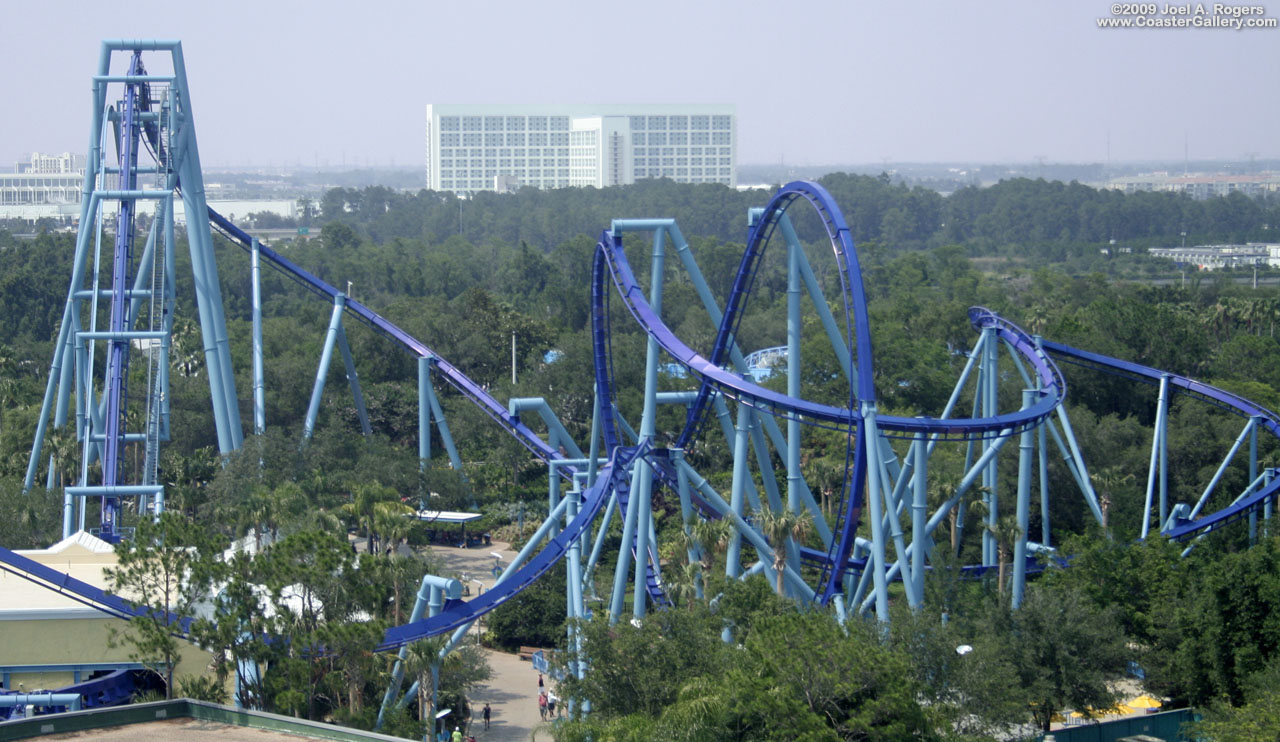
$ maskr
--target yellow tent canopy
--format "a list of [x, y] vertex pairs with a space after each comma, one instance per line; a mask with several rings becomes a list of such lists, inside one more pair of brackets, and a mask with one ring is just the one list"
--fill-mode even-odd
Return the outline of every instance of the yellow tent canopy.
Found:
[[1150, 709], [1162, 707], [1162, 702], [1149, 695], [1143, 694], [1134, 699], [1129, 701], [1127, 705], [1135, 709]]

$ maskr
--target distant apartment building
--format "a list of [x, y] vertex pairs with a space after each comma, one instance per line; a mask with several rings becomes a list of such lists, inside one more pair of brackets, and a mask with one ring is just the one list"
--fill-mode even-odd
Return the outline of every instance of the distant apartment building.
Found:
[[19, 162], [12, 173], [0, 173], [0, 207], [11, 216], [27, 216], [26, 211], [35, 216], [52, 216], [77, 214], [84, 182], [85, 164], [83, 156], [66, 153], [55, 155], [34, 153], [29, 162]]
[[523, 187], [548, 188], [623, 185], [647, 178], [667, 178], [684, 183], [717, 183], [736, 187], [736, 115], [733, 105], [490, 105], [434, 104], [427, 106], [426, 153], [428, 187], [432, 190], [462, 193], [485, 190], [507, 191]]
[[1195, 174], [1173, 175], [1166, 172], [1112, 178], [1107, 184], [1108, 188], [1122, 191], [1128, 194], [1141, 191], [1182, 193], [1197, 199], [1206, 199], [1238, 192], [1251, 197], [1280, 192], [1280, 174], [1275, 173], [1245, 174]]

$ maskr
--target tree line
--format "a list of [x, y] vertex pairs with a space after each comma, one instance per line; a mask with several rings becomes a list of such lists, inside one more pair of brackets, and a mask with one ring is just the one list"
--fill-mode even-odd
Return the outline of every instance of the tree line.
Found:
[[[1184, 230], [1207, 241], [1266, 239], [1277, 205], [1234, 197], [1201, 203], [1165, 194], [1124, 194], [1022, 179], [944, 197], [877, 178], [837, 175], [824, 179], [860, 240], [882, 408], [894, 414], [938, 414], [975, 338], [964, 310], [986, 305], [1049, 339], [1210, 381], [1274, 409], [1280, 406], [1280, 366], [1276, 362], [1277, 289], [1240, 287], [1215, 273], [1165, 285], [1122, 279], [1170, 272], [1168, 263], [1135, 255], [1102, 257], [1097, 248], [1113, 239], [1171, 243]], [[174, 439], [165, 445], [160, 474], [173, 507], [224, 540], [267, 530], [295, 540], [282, 552], [330, 566], [315, 573], [317, 590], [335, 594], [333, 632], [361, 610], [388, 623], [427, 566], [360, 566], [373, 586], [341, 585], [369, 555], [343, 555], [323, 534], [352, 528], [371, 542], [397, 542], [395, 505], [432, 497], [460, 508], [476, 503], [494, 529], [545, 512], [546, 470], [458, 394], [438, 390], [464, 465], [462, 473], [417, 462], [417, 371], [414, 359], [358, 323], [347, 325], [374, 432], [362, 440], [342, 371], [332, 367], [315, 439], [299, 451], [298, 438], [330, 310], [277, 272], [264, 272], [267, 433], [224, 461], [215, 452], [185, 249], [178, 249], [179, 321], [175, 330], [171, 397]], [[499, 398], [544, 396], [577, 440], [587, 440], [593, 401], [588, 286], [595, 233], [613, 218], [675, 216], [717, 300], [723, 303], [742, 254], [747, 206], [761, 206], [766, 194], [648, 181], [619, 189], [479, 194], [464, 200], [443, 193], [334, 189], [323, 198], [320, 233], [281, 248], [290, 259], [338, 286], [424, 341]], [[1104, 614], [1113, 622], [1078, 640], [1107, 646], [1116, 635], [1153, 653], [1139, 658], [1162, 695], [1181, 702], [1251, 705], [1275, 654], [1266, 611], [1274, 585], [1256, 576], [1257, 612], [1230, 600], [1235, 583], [1212, 579], [1243, 574], [1272, 547], [1250, 550], [1238, 530], [1211, 537], [1189, 560], [1111, 554], [1101, 562], [1127, 566], [1110, 576], [1072, 569], [1041, 581], [1045, 609]], [[1029, 708], [1104, 702], [951, 686], [928, 673], [975, 672], [969, 683], [1029, 671], [1033, 650], [998, 643], [1024, 619], [1001, 608], [997, 590], [942, 583], [936, 589], [959, 594], [933, 650], [985, 631], [992, 647], [973, 657], [1005, 657], [1006, 669], [916, 668], [931, 655], [854, 632], [865, 645], [839, 646], [846, 630], [776, 608], [752, 640], [750, 611], [730, 616], [747, 665], [658, 672], [653, 693], [683, 693], [673, 678], [769, 677], [756, 691], [781, 696], [782, 678], [819, 669], [775, 666], [775, 642], [800, 636], [824, 653], [891, 666], [905, 661], [910, 681], [867, 678], [867, 686], [831, 689], [838, 715], [821, 703], [779, 697], [778, 713], [797, 720], [796, 734], [875, 728], [861, 713], [895, 729], [966, 729], [957, 712], [920, 706], [919, 698], [953, 698], [958, 708], [987, 691], [994, 710], [983, 724], [1011, 724]], [[50, 233], [23, 242], [0, 232], [0, 370], [0, 544], [47, 546], [61, 529], [59, 491], [21, 493], [21, 482], [71, 266], [72, 236]], [[1140, 527], [1142, 483], [1122, 477], [1147, 465], [1155, 397], [1113, 377], [1071, 369], [1068, 407], [1087, 460], [1108, 462], [1110, 545], [1128, 543]], [[368, 699], [384, 685], [387, 661], [366, 655], [370, 632], [322, 640], [351, 642], [350, 658], [268, 657], [280, 647], [246, 648], [287, 670], [278, 688], [261, 688], [261, 703], [281, 712], [368, 720]], [[1192, 501], [1217, 458], [1201, 442], [1235, 435], [1232, 419], [1179, 402], [1173, 410], [1171, 488], [1175, 500]], [[250, 292], [246, 254], [220, 242], [218, 260], [243, 419], [249, 414]], [[780, 343], [786, 291], [783, 261], [765, 260], [738, 337], [747, 351]], [[534, 594], [512, 604], [495, 643], [538, 643], [561, 632], [561, 602]], [[663, 316], [682, 338], [705, 353], [715, 332], [687, 278], [675, 277], [664, 296]], [[638, 420], [644, 339], [614, 306], [615, 362], [622, 407]], [[838, 494], [845, 443], [826, 431], [806, 431], [804, 466], [822, 496]], [[769, 722], [729, 713], [766, 702], [714, 683], [689, 696], [689, 709], [717, 707], [740, 729], [770, 729]], [[804, 381], [805, 397], [840, 399], [837, 359], [815, 347]], [[804, 214], [795, 215], [820, 283], [832, 297], [839, 280]], [[55, 432], [46, 449], [64, 482], [80, 472], [75, 433]], [[1054, 495], [1055, 531], [1091, 534], [1083, 509]], [[665, 723], [651, 700], [616, 704], [618, 719], [641, 713], [647, 723]], [[696, 463], [714, 481], [723, 480], [732, 462], [711, 452]], [[970, 560], [981, 527], [972, 519], [951, 552]], [[678, 510], [668, 505], [656, 518], [666, 543], [681, 526]], [[243, 570], [244, 584], [274, 584], [270, 560]], [[320, 640], [321, 622], [299, 623], [298, 647]], [[689, 609], [716, 638], [726, 616]], [[676, 633], [674, 611], [640, 630]], [[803, 663], [810, 650], [783, 644], [788, 663]], [[1111, 579], [1125, 585], [1139, 577], [1144, 585], [1126, 591], [1095, 588]], [[674, 413], [658, 429], [669, 440], [683, 420]], [[866, 698], [883, 698], [885, 706], [861, 709]], [[1054, 461], [1054, 483], [1071, 476]], [[643, 281], [648, 261], [631, 258]], [[511, 338], [518, 348], [512, 384]], [[728, 662], [709, 650], [702, 660]]]

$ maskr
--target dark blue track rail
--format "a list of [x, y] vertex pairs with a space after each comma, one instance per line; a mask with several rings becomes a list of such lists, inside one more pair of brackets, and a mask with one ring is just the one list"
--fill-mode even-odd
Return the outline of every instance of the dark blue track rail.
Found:
[[155, 616], [174, 626], [176, 634], [184, 634], [189, 631], [192, 619], [158, 611], [145, 606], [138, 606], [116, 595], [51, 568], [13, 551], [0, 547], [0, 568], [90, 607], [121, 619], [129, 619], [139, 616]]
[[[1067, 362], [1143, 382], [1157, 385], [1166, 377], [1172, 392], [1183, 394], [1225, 410], [1246, 419], [1257, 417], [1261, 426], [1275, 437], [1280, 438], [1280, 417], [1276, 413], [1235, 394], [1187, 377], [1041, 339], [1040, 345], [1048, 352]], [[1195, 519], [1177, 525], [1163, 534], [1174, 541], [1185, 541], [1195, 536], [1215, 530], [1254, 511], [1268, 499], [1280, 494], [1280, 479], [1276, 479], [1235, 504]]]
[[[778, 416], [854, 432], [848, 458], [855, 475], [850, 478], [852, 490], [841, 497], [839, 535], [823, 562], [829, 565], [847, 564], [853, 548], [863, 499], [862, 490], [865, 479], [865, 426], [857, 401], [874, 402], [874, 392], [869, 325], [856, 251], [848, 229], [832, 197], [815, 183], [797, 182], [783, 187], [773, 198], [753, 230], [710, 358], [704, 357], [678, 339], [648, 302], [623, 251], [621, 235], [606, 231], [598, 244], [592, 292], [598, 386], [604, 399], [612, 400], [608, 326], [607, 279], [611, 280], [634, 320], [677, 362], [697, 376], [702, 385], [677, 445], [685, 448], [698, 431], [716, 393]], [[850, 347], [857, 347], [857, 387], [851, 386], [848, 406], [840, 407], [790, 397], [757, 385], [725, 367], [759, 261], [770, 237], [785, 210], [799, 199], [811, 203], [822, 217], [838, 263], [845, 297], [846, 328], [851, 328]], [[991, 328], [1034, 368], [1039, 384], [1035, 403], [1026, 409], [985, 418], [908, 418], [885, 415], [876, 417], [878, 429], [891, 435], [975, 438], [1011, 435], [1042, 420], [1058, 408], [1066, 388], [1059, 371], [1025, 332], [987, 309], [975, 308], [969, 316], [976, 329]], [[841, 570], [835, 570], [824, 579], [823, 602], [840, 590]], [[617, 445], [618, 435], [610, 418], [603, 427], [608, 445]]]
[[[506, 407], [432, 349], [396, 325], [353, 298], [345, 299], [345, 312], [391, 340], [416, 357], [428, 358], [447, 382], [512, 434], [533, 453], [545, 462], [563, 458], [559, 452], [544, 441], [530, 428], [522, 423], [518, 416], [510, 414]], [[333, 286], [259, 242], [260, 255], [272, 266], [314, 293], [332, 302], [341, 293]], [[252, 250], [253, 237], [213, 210], [209, 209], [209, 222], [233, 242], [246, 250]], [[572, 467], [560, 467], [565, 478], [571, 478], [574, 472]]]
[[[392, 650], [418, 639], [453, 630], [471, 622], [510, 599], [539, 578], [565, 555], [572, 543], [579, 539], [607, 501], [610, 491], [615, 488], [624, 493], [629, 486], [627, 473], [631, 462], [635, 457], [649, 453], [647, 448], [617, 448], [614, 457], [600, 471], [596, 483], [585, 491], [578, 515], [526, 564], [480, 596], [469, 601], [450, 601], [437, 616], [388, 629], [378, 651]], [[140, 615], [150, 615], [155, 612], [144, 606], [138, 607], [115, 595], [0, 546], [0, 568], [48, 588], [71, 599], [120, 619], [127, 620]], [[192, 620], [167, 614], [176, 634], [187, 634]]]
[[[602, 242], [608, 240], [616, 245], [616, 255], [598, 247], [593, 258], [592, 303], [592, 334], [597, 396], [601, 399], [601, 430], [607, 456], [612, 456], [614, 451], [620, 450], [624, 445], [616, 417], [609, 310], [610, 293], [607, 278], [615, 271], [611, 261], [617, 259], [627, 262], [621, 251], [621, 238], [607, 231], [602, 234]], [[655, 604], [664, 605], [669, 603], [662, 588], [657, 558], [638, 552], [638, 541], [634, 540], [629, 546], [634, 559], [645, 561], [646, 593]], [[657, 477], [675, 491], [668, 467], [661, 464], [667, 461], [667, 453], [664, 449], [647, 457]], [[624, 518], [630, 503], [628, 486], [617, 490], [616, 511]], [[652, 441], [641, 441], [645, 445], [652, 445]]]
[[[678, 339], [650, 306], [627, 261], [620, 235], [605, 231], [596, 251], [592, 284], [592, 329], [596, 382], [601, 399], [601, 425], [609, 461], [583, 494], [579, 514], [521, 567], [484, 594], [469, 601], [450, 601], [437, 616], [389, 629], [378, 649], [392, 650], [419, 639], [457, 629], [510, 599], [542, 576], [582, 537], [614, 491], [618, 496], [618, 510], [624, 513], [629, 501], [629, 470], [639, 457], [650, 461], [660, 481], [672, 487], [672, 475], [664, 460], [667, 452], [644, 440], [637, 447], [624, 442], [615, 416], [609, 314], [611, 282], [634, 319], [666, 352], [700, 379], [699, 410], [690, 412], [682, 442], [694, 434], [714, 393], [783, 417], [854, 432], [859, 444], [849, 449], [855, 489], [844, 497], [842, 521], [830, 552], [804, 549], [804, 561], [824, 568], [822, 601], [837, 592], [843, 572], [865, 566], [863, 560], [850, 560], [860, 512], [865, 474], [864, 422], [858, 403], [873, 401], [870, 334], [856, 252], [842, 216], [828, 194], [814, 183], [792, 183], [779, 191], [753, 230], [711, 360], [698, 354]], [[858, 373], [845, 408], [792, 398], [759, 386], [724, 368], [763, 250], [786, 208], [800, 199], [813, 205], [821, 215], [840, 265], [850, 343], [857, 348]], [[935, 419], [877, 416], [877, 426], [883, 435], [976, 438], [1011, 435], [1043, 420], [1060, 405], [1067, 386], [1045, 351], [1062, 360], [1152, 383], [1167, 377], [1173, 389], [1247, 418], [1257, 416], [1270, 433], [1280, 438], [1280, 417], [1250, 401], [1191, 379], [1043, 340], [1038, 343], [1012, 323], [984, 308], [970, 309], [970, 320], [976, 330], [991, 329], [1033, 368], [1039, 385], [1037, 401], [1027, 409], [986, 418]], [[448, 382], [545, 462], [564, 458], [482, 388], [424, 344], [359, 302], [348, 298], [345, 311], [419, 358], [428, 358]], [[151, 608], [141, 607], [1, 547], [0, 567], [120, 619], [153, 614]], [[1279, 479], [1240, 502], [1172, 529], [1165, 535], [1178, 541], [1213, 530], [1246, 514], [1280, 491]], [[259, 251], [269, 264], [329, 302], [342, 292], [259, 242]], [[210, 222], [239, 246], [251, 251], [254, 238], [210, 209]], [[646, 588], [655, 602], [666, 603], [654, 561], [646, 558]], [[178, 634], [187, 632], [191, 619], [168, 616]], [[570, 467], [560, 467], [565, 477], [574, 475]], [[714, 515], [712, 508], [700, 502], [705, 514]]]
[[[479, 598], [450, 604], [438, 617], [390, 629], [378, 649], [394, 649], [417, 639], [451, 630], [474, 620], [521, 591], [539, 577], [566, 553], [570, 543], [584, 531], [607, 499], [610, 486], [625, 492], [629, 483], [609, 465], [602, 469], [595, 486], [586, 492], [579, 515], [525, 566]], [[478, 406], [544, 461], [560, 460], [564, 457], [481, 387], [427, 346], [358, 301], [348, 299], [345, 303], [347, 312], [418, 357], [429, 358], [447, 382]], [[121, 598], [0, 547], [0, 568], [46, 586], [77, 601], [121, 619], [150, 614], [147, 607], [136, 608]], [[336, 288], [259, 242], [259, 253], [271, 265], [316, 294], [331, 301], [341, 293]], [[234, 242], [251, 251], [253, 238], [210, 208], [210, 222]], [[617, 452], [624, 468], [639, 451], [633, 449]], [[191, 619], [174, 617], [177, 633], [186, 633]], [[567, 478], [574, 475], [573, 467], [561, 466], [561, 474]]]
[[447, 603], [438, 615], [420, 621], [388, 629], [377, 651], [392, 650], [419, 639], [457, 629], [502, 604], [529, 586], [566, 555], [571, 545], [579, 539], [607, 502], [611, 489], [617, 489], [622, 497], [629, 487], [629, 472], [631, 461], [650, 452], [648, 447], [617, 447], [608, 464], [600, 470], [596, 482], [583, 492], [581, 507], [576, 517], [524, 566], [479, 596], [468, 601], [455, 601]]

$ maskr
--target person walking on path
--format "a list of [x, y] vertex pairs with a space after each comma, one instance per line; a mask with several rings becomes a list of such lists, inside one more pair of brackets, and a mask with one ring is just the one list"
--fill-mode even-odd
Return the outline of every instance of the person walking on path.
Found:
[[486, 702], [483, 708], [483, 717], [484, 729], [487, 730], [490, 728], [491, 711], [489, 703]]
[[558, 700], [553, 691], [547, 693], [546, 697], [547, 701], [547, 716], [553, 720], [556, 718], [556, 705]]
[[463, 742], [463, 736], [460, 730], [460, 728], [455, 726], [455, 728], [452, 734], [452, 742]]
[[544, 689], [544, 679], [542, 673], [539, 673], [538, 678], [538, 687], [540, 694]]
[[545, 721], [547, 717], [548, 703], [548, 698], [545, 692], [539, 692], [538, 701], [540, 717]]

